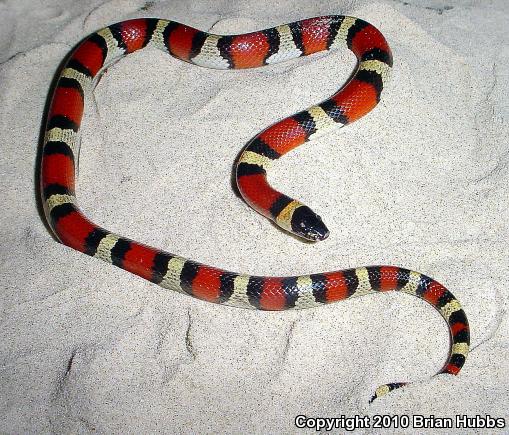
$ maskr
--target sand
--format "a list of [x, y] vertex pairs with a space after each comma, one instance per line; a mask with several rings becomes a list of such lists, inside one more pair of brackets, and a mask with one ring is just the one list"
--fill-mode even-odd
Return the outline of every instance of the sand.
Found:
[[[412, 416], [488, 415], [509, 420], [508, 332], [507, 300], [509, 295], [508, 200], [509, 163], [508, 38], [509, 5], [503, 0], [483, 1], [292, 1], [195, 2], [122, 0], [69, 2], [23, 0], [0, 2], [0, 196], [0, 278], [0, 433], [301, 433], [294, 425], [295, 417], [372, 417], [377, 414], [411, 417], [408, 429], [387, 429], [383, 433], [433, 433], [412, 426]], [[164, 290], [137, 277], [54, 242], [36, 209], [34, 171], [45, 100], [55, 69], [71, 47], [88, 34], [112, 22], [143, 16], [163, 17], [220, 33], [245, 32], [321, 14], [348, 14], [366, 19], [381, 29], [394, 51], [394, 75], [378, 107], [362, 120], [305, 145], [282, 159], [270, 173], [270, 182], [318, 210], [332, 231], [328, 240], [312, 245], [288, 237], [237, 198], [229, 183], [234, 159], [245, 143], [266, 126], [327, 97], [343, 84], [355, 64], [350, 52], [337, 51], [250, 71], [213, 71], [189, 65], [151, 49], [136, 53], [109, 68], [98, 86], [84, 121], [78, 192], [82, 209], [96, 222], [117, 233], [214, 266], [255, 274], [301, 274], [374, 264], [392, 264], [417, 270], [441, 281], [461, 300], [472, 327], [472, 352], [459, 376], [431, 377], [445, 362], [449, 341], [444, 321], [426, 303], [407, 295], [393, 293], [366, 297], [301, 312], [267, 313], [217, 306]], [[413, 384], [368, 405], [368, 400], [379, 383], [413, 380]], [[381, 433], [380, 429], [366, 428], [355, 433]], [[456, 427], [446, 433], [475, 433]]]

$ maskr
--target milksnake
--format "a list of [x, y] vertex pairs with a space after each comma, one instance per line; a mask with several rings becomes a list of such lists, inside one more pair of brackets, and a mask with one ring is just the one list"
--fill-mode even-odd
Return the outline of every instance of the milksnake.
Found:
[[[439, 373], [457, 374], [464, 364], [469, 348], [469, 324], [460, 303], [446, 288], [433, 279], [417, 272], [393, 266], [374, 266], [300, 276], [280, 277], [251, 276], [218, 269], [153, 248], [109, 232], [87, 219], [78, 207], [75, 192], [79, 145], [79, 129], [83, 113], [85, 97], [91, 94], [104, 69], [127, 54], [147, 46], [155, 47], [181, 60], [209, 68], [222, 69], [237, 69], [259, 67], [338, 47], [346, 47], [356, 55], [358, 62], [354, 73], [346, 85], [325, 101], [278, 122], [257, 135], [245, 148], [237, 160], [236, 173], [238, 189], [247, 203], [284, 229], [308, 240], [321, 240], [328, 236], [328, 230], [318, 216], [300, 202], [274, 190], [267, 182], [266, 171], [274, 160], [333, 126], [350, 124], [376, 107], [392, 66], [392, 55], [386, 40], [376, 28], [363, 20], [347, 16], [324, 16], [295, 22], [256, 32], [236, 35], [216, 35], [207, 33], [176, 22], [153, 18], [144, 18], [125, 21], [103, 28], [84, 39], [68, 57], [59, 71], [48, 112], [47, 123], [40, 164], [40, 190], [47, 220], [56, 237], [65, 245], [113, 264], [168, 289], [188, 294], [207, 301], [227, 305], [265, 310], [278, 310], [316, 307], [328, 303], [373, 293], [397, 290], [416, 296], [430, 303], [446, 320], [450, 334], [449, 357]], [[376, 390], [372, 400], [406, 384], [401, 382], [383, 385]]]

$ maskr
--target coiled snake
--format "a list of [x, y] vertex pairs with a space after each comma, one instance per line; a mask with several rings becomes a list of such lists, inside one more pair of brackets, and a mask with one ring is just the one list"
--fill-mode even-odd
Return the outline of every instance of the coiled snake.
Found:
[[[464, 363], [469, 350], [469, 325], [460, 304], [448, 290], [434, 279], [413, 271], [393, 266], [373, 266], [301, 276], [279, 277], [250, 276], [218, 269], [141, 244], [103, 229], [86, 218], [77, 205], [75, 190], [80, 125], [86, 96], [91, 94], [99, 76], [106, 67], [127, 54], [147, 46], [155, 47], [181, 60], [209, 68], [224, 69], [253, 68], [339, 47], [349, 48], [358, 58], [356, 70], [346, 85], [325, 101], [278, 122], [257, 135], [244, 149], [237, 161], [236, 174], [239, 191], [249, 205], [284, 229], [308, 240], [322, 240], [328, 236], [328, 230], [318, 215], [298, 201], [273, 189], [267, 181], [266, 172], [273, 161], [332, 126], [343, 126], [357, 120], [376, 106], [392, 66], [392, 55], [386, 40], [376, 28], [363, 20], [347, 16], [323, 16], [246, 34], [221, 36], [207, 33], [176, 22], [153, 18], [144, 18], [120, 22], [95, 32], [82, 41], [69, 56], [60, 70], [49, 109], [40, 166], [40, 188], [47, 221], [58, 239], [65, 245], [113, 264], [166, 288], [187, 294], [213, 303], [265, 310], [279, 310], [311, 307], [372, 293], [399, 290], [423, 299], [432, 305], [446, 320], [450, 334], [449, 357], [440, 373], [458, 374]], [[378, 388], [371, 400], [405, 384], [400, 382], [383, 385]]]

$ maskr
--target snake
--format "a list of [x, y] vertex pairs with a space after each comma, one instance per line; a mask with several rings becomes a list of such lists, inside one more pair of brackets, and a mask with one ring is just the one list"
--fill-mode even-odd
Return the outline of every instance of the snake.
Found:
[[[247, 143], [238, 156], [234, 166], [238, 190], [248, 205], [286, 231], [304, 240], [316, 242], [329, 237], [329, 231], [318, 214], [301, 202], [274, 189], [267, 181], [267, 171], [274, 162], [293, 149], [333, 127], [343, 127], [364, 116], [378, 104], [382, 90], [389, 80], [393, 59], [388, 43], [378, 28], [361, 19], [340, 14], [310, 18], [245, 34], [221, 35], [205, 32], [174, 21], [156, 18], [137, 18], [110, 25], [92, 33], [75, 46], [58, 69], [49, 96], [39, 163], [41, 201], [49, 228], [62, 244], [126, 270], [162, 287], [213, 303], [262, 310], [279, 310], [311, 308], [346, 299], [388, 291], [400, 291], [418, 297], [433, 306], [446, 322], [449, 333], [449, 352], [444, 366], [437, 374], [458, 374], [466, 361], [470, 342], [469, 324], [462, 306], [452, 293], [436, 280], [418, 272], [396, 266], [369, 266], [297, 276], [257, 276], [227, 271], [151, 247], [111, 232], [94, 223], [80, 210], [76, 197], [76, 183], [80, 142], [79, 132], [86, 98], [90, 98], [100, 77], [107, 67], [129, 54], [145, 47], [153, 47], [183, 61], [203, 67], [222, 70], [256, 68], [339, 48], [349, 49], [357, 57], [357, 64], [349, 80], [331, 97], [307, 109], [279, 121], [264, 130]], [[392, 382], [377, 387], [369, 402], [403, 386], [409, 382]]]

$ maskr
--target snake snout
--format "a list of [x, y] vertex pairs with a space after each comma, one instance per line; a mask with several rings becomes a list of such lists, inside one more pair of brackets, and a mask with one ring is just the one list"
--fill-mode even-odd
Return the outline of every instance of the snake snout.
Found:
[[320, 216], [315, 213], [307, 206], [301, 206], [295, 210], [292, 219], [292, 231], [299, 236], [311, 241], [318, 241], [325, 240], [329, 235], [329, 230], [323, 222]]

